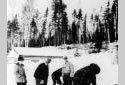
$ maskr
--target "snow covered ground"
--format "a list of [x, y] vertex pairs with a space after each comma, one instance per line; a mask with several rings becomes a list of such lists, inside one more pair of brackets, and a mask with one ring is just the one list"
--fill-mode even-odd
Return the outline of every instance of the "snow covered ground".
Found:
[[[88, 54], [86, 50], [82, 49], [81, 49], [78, 51], [82, 54], [81, 55], [80, 57], [73, 57], [74, 51], [75, 53], [76, 48], [68, 50], [65, 49], [62, 49], [62, 52], [69, 57], [69, 61], [73, 63], [75, 68], [74, 68], [76, 72], [79, 69], [88, 65], [91, 63], [95, 63], [99, 65], [101, 70], [101, 71], [97, 76], [97, 85], [113, 85], [118, 84], [118, 64], [115, 62], [117, 61], [116, 56], [117, 52], [116, 49], [111, 49], [107, 51], [98, 53], [96, 54]], [[35, 80], [33, 76], [35, 70], [40, 63], [44, 61], [44, 59], [39, 59], [39, 61], [35, 62], [32, 61], [32, 59], [25, 59], [25, 63], [24, 61], [27, 78], [27, 82], [28, 81], [27, 85], [35, 85]], [[52, 72], [59, 68], [63, 66], [64, 60], [62, 59], [58, 59], [54, 58], [56, 59], [52, 59], [52, 61], [49, 66], [50, 66], [49, 73], [48, 85], [52, 85], [52, 81], [51, 76]], [[14, 73], [14, 68], [15, 64], [13, 63], [8, 63], [7, 66], [7, 85], [16, 85]]]

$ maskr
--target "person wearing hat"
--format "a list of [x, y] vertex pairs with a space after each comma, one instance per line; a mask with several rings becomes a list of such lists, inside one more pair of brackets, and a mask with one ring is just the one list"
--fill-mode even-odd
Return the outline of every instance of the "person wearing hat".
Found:
[[74, 67], [72, 63], [68, 61], [67, 55], [66, 57], [65, 55], [64, 60], [65, 62], [62, 68], [62, 72], [63, 80], [63, 85], [72, 85], [72, 80], [74, 73]]
[[36, 81], [36, 85], [47, 85], [48, 78], [49, 72], [49, 66], [48, 66], [51, 61], [51, 59], [47, 59], [45, 62], [40, 64], [35, 71], [34, 76]]
[[15, 73], [17, 85], [26, 85], [27, 81], [24, 67], [24, 63], [23, 65], [24, 58], [20, 55], [18, 58], [18, 62], [16, 64], [14, 72]]

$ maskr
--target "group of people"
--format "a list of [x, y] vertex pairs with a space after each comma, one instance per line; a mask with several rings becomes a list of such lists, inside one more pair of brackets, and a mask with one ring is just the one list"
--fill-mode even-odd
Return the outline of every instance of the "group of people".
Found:
[[[94, 85], [96, 85], [96, 79], [95, 75], [99, 73], [100, 71], [100, 67], [99, 69], [98, 65], [94, 64], [90, 64], [90, 66], [85, 67], [79, 70], [74, 73], [74, 65], [70, 62], [69, 62], [67, 57], [64, 57], [64, 60], [65, 62], [62, 67], [53, 72], [51, 76], [53, 81], [53, 85], [57, 85], [55, 84], [62, 85], [90, 85], [92, 83]], [[47, 85], [48, 78], [49, 74], [49, 62], [50, 64], [52, 60], [50, 59], [46, 59], [46, 61], [42, 63], [37, 67], [35, 71], [34, 76], [36, 83], [36, 85]], [[15, 72], [17, 83], [17, 85], [26, 85], [27, 83], [27, 78], [25, 72], [24, 63], [23, 65], [24, 58], [21, 56], [18, 57], [18, 62], [16, 63]], [[63, 83], [60, 78], [62, 77], [63, 79]]]

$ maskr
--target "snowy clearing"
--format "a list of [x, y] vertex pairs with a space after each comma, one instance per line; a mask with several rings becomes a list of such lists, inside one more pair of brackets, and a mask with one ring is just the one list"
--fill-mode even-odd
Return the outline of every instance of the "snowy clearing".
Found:
[[[95, 63], [99, 65], [101, 70], [101, 71], [97, 76], [97, 85], [113, 85], [118, 84], [118, 64], [115, 62], [117, 61], [116, 56], [116, 52], [117, 54], [116, 50], [112, 49], [114, 50], [110, 50], [103, 52], [102, 52], [95, 54], [86, 54], [88, 53], [84, 50], [82, 49], [78, 51], [82, 54], [81, 55], [80, 57], [72, 57], [75, 51], [75, 48], [70, 50], [62, 49], [63, 54], [64, 53], [69, 57], [69, 61], [73, 63], [74, 65], [74, 67], [75, 71], [88, 65], [91, 63]], [[27, 78], [27, 82], [28, 81], [27, 85], [35, 85], [35, 80], [33, 76], [35, 70], [40, 63], [44, 61], [44, 59], [38, 59], [38, 61], [32, 61], [32, 59], [25, 59], [25, 63], [24, 61]], [[52, 61], [49, 66], [50, 66], [49, 72], [48, 85], [52, 85], [52, 81], [51, 76], [52, 72], [59, 68], [63, 66], [64, 61], [63, 59], [59, 59], [56, 58], [52, 59]], [[15, 64], [13, 63], [8, 63], [7, 66], [7, 85], [16, 85], [14, 73], [14, 68]]]

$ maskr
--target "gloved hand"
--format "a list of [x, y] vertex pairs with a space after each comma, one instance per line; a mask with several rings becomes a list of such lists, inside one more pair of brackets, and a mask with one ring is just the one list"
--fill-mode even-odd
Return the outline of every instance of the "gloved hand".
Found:
[[44, 84], [44, 80], [42, 80], [41, 79], [40, 84]]

